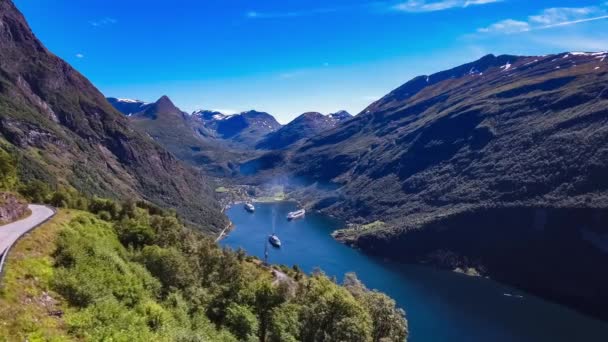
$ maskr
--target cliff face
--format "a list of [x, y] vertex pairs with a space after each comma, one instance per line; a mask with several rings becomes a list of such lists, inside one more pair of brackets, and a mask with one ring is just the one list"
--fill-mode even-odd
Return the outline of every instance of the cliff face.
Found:
[[21, 14], [9, 0], [1, 0], [0, 5], [0, 131], [1, 141], [20, 153], [20, 173], [25, 180], [36, 178], [53, 183], [69, 184], [85, 193], [114, 198], [136, 197], [146, 199], [164, 207], [173, 207], [189, 221], [199, 224], [208, 230], [218, 230], [224, 227], [226, 221], [213, 197], [213, 192], [199, 173], [185, 166], [148, 137], [131, 129], [126, 118], [115, 110], [89, 81], [69, 65], [48, 51], [34, 35]]

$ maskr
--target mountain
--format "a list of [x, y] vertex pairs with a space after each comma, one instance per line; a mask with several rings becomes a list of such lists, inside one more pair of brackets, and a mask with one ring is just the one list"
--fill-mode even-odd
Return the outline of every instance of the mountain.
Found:
[[137, 112], [131, 113], [131, 115], [134, 119], [143, 118], [155, 120], [160, 119], [177, 118], [181, 120], [187, 116], [187, 113], [183, 112], [177, 107], [173, 103], [168, 96], [164, 95], [155, 102], [145, 106], [143, 106], [141, 111]]
[[342, 110], [335, 113], [332, 113], [327, 115], [328, 117], [333, 119], [338, 122], [344, 121], [352, 118], [353, 116], [348, 112], [344, 110]]
[[110, 104], [119, 111], [125, 115], [129, 115], [143, 111], [143, 110], [150, 104], [139, 100], [127, 99], [123, 99], [108, 97], [107, 99]]
[[180, 109], [166, 96], [162, 96], [156, 102], [146, 105], [143, 111], [131, 114], [128, 118], [131, 126], [140, 132], [145, 133], [178, 158], [202, 169], [208, 174], [217, 175], [226, 175], [231, 174], [232, 165], [234, 160], [240, 160], [243, 152], [235, 150], [225, 143], [217, 138], [215, 132], [206, 128], [205, 123], [200, 115], [190, 115]]
[[353, 117], [347, 111], [341, 111], [333, 114], [326, 115], [316, 112], [308, 112], [301, 115], [289, 123], [278, 130], [269, 134], [255, 146], [259, 149], [274, 150], [286, 148], [296, 143], [315, 136], [322, 132], [336, 127], [339, 123]]
[[210, 119], [204, 121], [204, 127], [215, 131], [218, 137], [234, 142], [239, 143], [247, 147], [252, 147], [268, 134], [276, 131], [282, 127], [271, 114], [252, 110], [234, 115], [224, 115], [220, 113], [212, 114]]
[[608, 138], [608, 53], [563, 53], [549, 56], [486, 56], [477, 61], [431, 75], [416, 77], [369, 106], [363, 112], [334, 129], [323, 132], [283, 154], [273, 153], [250, 161], [244, 165], [257, 167], [257, 177], [276, 177], [281, 173], [306, 185], [295, 191], [308, 206], [345, 218], [356, 225], [335, 234], [338, 238], [367, 252], [402, 261], [429, 263], [450, 269], [474, 267], [482, 274], [603, 318], [608, 318], [608, 300], [602, 289], [608, 287], [608, 274], [600, 272], [608, 261]]
[[132, 129], [126, 117], [115, 110], [104, 97], [87, 79], [65, 62], [47, 50], [32, 32], [24, 18], [11, 1], [2, 0], [0, 7], [0, 145], [18, 156], [20, 177], [25, 181], [39, 179], [54, 185], [71, 186], [87, 194], [113, 198], [139, 198], [148, 200], [162, 207], [175, 208], [181, 216], [209, 231], [223, 230], [227, 221], [214, 197], [212, 186], [197, 171], [185, 166], [147, 136]]

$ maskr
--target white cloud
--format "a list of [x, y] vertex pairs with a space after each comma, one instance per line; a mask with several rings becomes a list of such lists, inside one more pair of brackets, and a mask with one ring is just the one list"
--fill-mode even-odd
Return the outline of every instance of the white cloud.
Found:
[[519, 21], [511, 19], [507, 19], [493, 24], [488, 27], [478, 29], [478, 32], [483, 33], [499, 32], [502, 33], [515, 33], [529, 31], [530, 29], [530, 24], [523, 21]]
[[563, 8], [549, 8], [536, 15], [529, 16], [525, 21], [521, 20], [510, 19], [502, 20], [487, 27], [478, 29], [478, 33], [501, 33], [508, 34], [525, 32], [535, 30], [547, 29], [556, 27], [573, 25], [586, 22], [608, 19], [608, 13], [603, 7], [591, 7], [569, 8], [561, 7]]
[[590, 7], [583, 7], [581, 8], [550, 8], [546, 9], [538, 15], [534, 15], [529, 17], [529, 21], [536, 24], [543, 25], [552, 25], [556, 23], [570, 21], [584, 18], [595, 13], [601, 9]]
[[85, 57], [84, 54], [80, 53], [77, 53], [75, 56], [80, 59], [81, 59]]
[[465, 8], [471, 6], [482, 5], [499, 2], [503, 0], [441, 0], [437, 1], [415, 0], [409, 0], [393, 6], [395, 10], [406, 12], [429, 12], [446, 10], [456, 8]]
[[272, 12], [268, 12], [250, 11], [245, 13], [246, 17], [252, 19], [266, 19], [279, 18], [300, 17], [339, 12], [355, 10], [373, 10], [377, 13], [385, 13], [386, 11], [419, 12], [428, 12], [444, 10], [454, 8], [465, 8], [471, 6], [482, 5], [505, 1], [503, 0], [433, 0], [429, 1], [425, 0], [410, 0], [404, 1], [386, 0], [384, 1], [371, 1], [358, 4], [332, 7], [312, 8], [294, 11]]
[[322, 14], [335, 12], [352, 8], [353, 7], [337, 7], [335, 8], [316, 8], [305, 10], [298, 11], [276, 12], [266, 12], [250, 11], [245, 14], [247, 18], [256, 19], [265, 19], [280, 18], [297, 17], [308, 16], [318, 14]]
[[103, 26], [116, 24], [118, 21], [115, 19], [110, 17], [106, 17], [99, 20], [89, 21], [89, 24], [95, 27], [98, 27]]

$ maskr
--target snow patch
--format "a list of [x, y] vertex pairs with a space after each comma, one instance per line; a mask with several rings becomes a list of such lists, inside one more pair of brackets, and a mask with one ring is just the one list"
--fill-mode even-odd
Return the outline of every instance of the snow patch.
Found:
[[603, 55], [607, 53], [608, 53], [607, 51], [603, 51], [601, 52], [570, 52], [571, 55], [578, 56], [596, 56]]
[[532, 61], [524, 64], [523, 66], [527, 66], [535, 63], [539, 61], [540, 60], [536, 59]]
[[130, 99], [122, 98], [118, 98], [117, 101], [125, 103], [143, 103], [141, 104], [145, 103], [139, 100]]
[[502, 69], [504, 70], [502, 71], [506, 71], [510, 69], [511, 67], [510, 61], [509, 63], [508, 61], [505, 65], [500, 67]]

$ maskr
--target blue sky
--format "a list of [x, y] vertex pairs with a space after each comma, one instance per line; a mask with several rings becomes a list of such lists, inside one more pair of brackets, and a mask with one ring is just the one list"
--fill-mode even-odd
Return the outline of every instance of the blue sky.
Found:
[[176, 0], [172, 1], [126, 0], [14, 0], [38, 36], [50, 50], [66, 60], [85, 75], [106, 95], [153, 101], [166, 93], [184, 110], [191, 111], [200, 108], [222, 110], [228, 112], [255, 109], [271, 112], [283, 123], [306, 111], [334, 112], [341, 109], [356, 113], [378, 98], [417, 75], [428, 74], [474, 60], [488, 53], [537, 55], [569, 51], [596, 51], [608, 49], [608, 1], [565, 0], [561, 1], [526, 0], [401, 0], [394, 1], [310, 0]]

